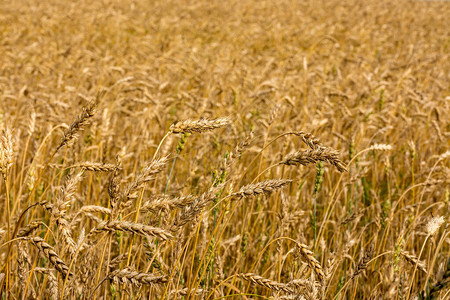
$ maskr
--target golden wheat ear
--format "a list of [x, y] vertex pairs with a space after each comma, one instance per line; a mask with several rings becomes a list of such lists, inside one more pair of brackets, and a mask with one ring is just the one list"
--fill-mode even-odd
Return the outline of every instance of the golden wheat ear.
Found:
[[84, 129], [84, 128], [90, 121], [95, 114], [95, 110], [97, 106], [97, 102], [91, 102], [88, 106], [83, 108], [82, 111], [76, 118], [64, 133], [59, 145], [56, 150], [57, 151], [63, 147], [69, 145], [75, 141], [78, 137], [80, 131]]
[[191, 120], [179, 121], [171, 125], [168, 132], [175, 133], [201, 133], [215, 129], [227, 126], [232, 122], [227, 118], [219, 118], [211, 120], [207, 119]]

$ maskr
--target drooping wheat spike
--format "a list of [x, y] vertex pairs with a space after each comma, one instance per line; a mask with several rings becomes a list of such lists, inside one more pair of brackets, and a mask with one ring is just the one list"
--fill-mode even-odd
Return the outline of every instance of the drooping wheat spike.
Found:
[[241, 278], [247, 281], [257, 285], [263, 286], [272, 290], [277, 291], [282, 291], [288, 293], [294, 293], [294, 290], [286, 285], [287, 284], [277, 282], [252, 273], [240, 273], [242, 274], [237, 274], [237, 277]]
[[239, 191], [231, 194], [230, 197], [234, 199], [238, 199], [243, 198], [260, 195], [264, 195], [266, 196], [292, 182], [292, 180], [278, 179], [269, 180], [247, 185], [242, 187]]
[[143, 187], [145, 183], [154, 179], [154, 176], [162, 171], [166, 165], [168, 161], [168, 157], [162, 157], [162, 158], [151, 161], [139, 174], [135, 180], [129, 185], [126, 191], [126, 195], [128, 199], [137, 197], [138, 196], [132, 193]]
[[94, 116], [97, 103], [92, 101], [88, 106], [83, 108], [81, 114], [78, 115], [74, 121], [65, 132], [58, 147], [57, 146], [57, 151], [63, 147], [70, 144], [74, 142], [78, 137], [79, 132], [84, 129], [85, 126], [89, 123], [91, 118]]
[[118, 221], [110, 220], [112, 221], [104, 222], [100, 223], [91, 233], [97, 233], [103, 231], [107, 231], [111, 232], [118, 231], [130, 232], [144, 236], [154, 236], [159, 238], [162, 240], [172, 239], [174, 238], [172, 234], [162, 229], [142, 224], [137, 224], [129, 222], [123, 221]]
[[325, 274], [321, 265], [319, 261], [315, 258], [313, 252], [305, 245], [300, 243], [296, 243], [296, 248], [301, 257], [306, 261], [310, 268], [314, 271], [318, 278], [321, 283], [325, 278]]
[[84, 170], [86, 170], [96, 172], [114, 172], [117, 167], [116, 165], [103, 163], [93, 162], [83, 162], [83, 163], [76, 165]]
[[142, 284], [150, 285], [154, 284], [158, 284], [167, 283], [169, 280], [166, 275], [161, 275], [145, 273], [141, 273], [130, 269], [121, 269], [111, 272], [108, 276], [108, 278], [117, 284], [132, 284], [138, 286]]
[[336, 167], [339, 172], [347, 171], [345, 165], [338, 157], [339, 152], [325, 147], [319, 147], [314, 149], [302, 151], [298, 151], [288, 155], [285, 159], [280, 162], [280, 164], [291, 165], [301, 165], [314, 164], [320, 161], [325, 161], [331, 164]]
[[227, 126], [230, 124], [230, 120], [227, 118], [219, 118], [212, 120], [202, 118], [197, 120], [191, 120], [179, 121], [171, 125], [168, 132], [175, 133], [191, 133], [195, 132], [200, 133]]
[[351, 279], [353, 279], [360, 274], [367, 268], [368, 264], [368, 263], [372, 258], [374, 254], [374, 248], [372, 243], [365, 252], [363, 256], [358, 263], [354, 272], [351, 277]]
[[11, 131], [7, 128], [3, 130], [2, 129], [0, 140], [0, 171], [1, 171], [4, 178], [6, 178], [8, 173], [14, 162], [14, 146], [13, 139]]
[[48, 244], [40, 237], [33, 237], [29, 239], [35, 247], [36, 246], [49, 260], [53, 265], [57, 271], [61, 273], [61, 274], [64, 279], [68, 276], [70, 277], [73, 274], [70, 274], [68, 270], [69, 270], [68, 266], [62, 260], [54, 250], [54, 248]]
[[34, 221], [36, 222], [32, 222], [24, 227], [19, 229], [18, 234], [17, 232], [17, 237], [25, 237], [29, 235], [41, 225], [42, 225], [42, 222]]
[[422, 261], [421, 261], [414, 255], [406, 251], [403, 250], [400, 252], [407, 262], [408, 262], [414, 266], [417, 265], [417, 268], [425, 273], [429, 273], [427, 271], [426, 263]]

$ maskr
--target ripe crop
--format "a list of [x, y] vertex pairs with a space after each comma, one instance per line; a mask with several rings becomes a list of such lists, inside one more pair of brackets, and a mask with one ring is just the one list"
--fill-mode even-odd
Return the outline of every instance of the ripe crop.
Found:
[[450, 241], [448, 223], [450, 207], [450, 92], [449, 3], [435, 1], [254, 1], [165, 1], [121, 0], [87, 1], [26, 0], [0, 2], [0, 299], [450, 299]]

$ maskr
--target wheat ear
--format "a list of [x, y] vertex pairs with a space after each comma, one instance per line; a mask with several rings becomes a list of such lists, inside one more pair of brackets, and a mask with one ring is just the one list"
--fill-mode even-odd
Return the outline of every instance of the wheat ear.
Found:
[[302, 151], [298, 151], [288, 155], [285, 159], [280, 162], [280, 164], [291, 165], [301, 165], [314, 164], [320, 161], [325, 161], [331, 164], [336, 167], [339, 172], [347, 171], [345, 165], [338, 157], [339, 152], [325, 147], [319, 147], [314, 149]]
[[281, 291], [289, 293], [294, 293], [294, 290], [285, 284], [274, 281], [255, 274], [253, 273], [240, 273], [242, 274], [237, 274], [237, 277], [241, 278], [254, 284], [260, 285], [275, 291]]
[[274, 180], [269, 180], [261, 182], [255, 184], [251, 184], [244, 186], [237, 192], [231, 194], [230, 197], [234, 199], [239, 198], [237, 199], [243, 198], [260, 195], [264, 195], [266, 196], [292, 182], [292, 180], [278, 179], [272, 179]]
[[65, 278], [70, 275], [68, 266], [62, 260], [54, 250], [54, 248], [45, 242], [42, 238], [38, 237], [33, 237], [29, 239], [35, 247], [36, 246], [49, 260], [53, 265], [57, 271], [61, 273], [62, 277]]
[[124, 269], [120, 270], [116, 270], [112, 272], [108, 275], [108, 278], [117, 284], [132, 284], [138, 286], [142, 284], [148, 284], [146, 285], [166, 283], [169, 281], [167, 276], [163, 275], [159, 275], [146, 273], [142, 273], [128, 269]]
[[220, 118], [212, 120], [207, 119], [191, 120], [179, 121], [171, 125], [168, 132], [175, 133], [191, 133], [195, 132], [200, 133], [212, 130], [218, 128], [224, 127], [230, 124], [230, 120], [227, 118]]
[[118, 221], [110, 220], [112, 221], [104, 222], [100, 223], [91, 233], [97, 233], [103, 231], [110, 231], [108, 232], [120, 231], [129, 232], [145, 236], [154, 236], [159, 238], [162, 240], [172, 239], [174, 238], [172, 234], [162, 229], [145, 225], [143, 224], [139, 224], [123, 221]]

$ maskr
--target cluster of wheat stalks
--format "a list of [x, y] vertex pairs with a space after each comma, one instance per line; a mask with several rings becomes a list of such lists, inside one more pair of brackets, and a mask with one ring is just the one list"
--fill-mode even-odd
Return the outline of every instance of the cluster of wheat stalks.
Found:
[[316, 1], [131, 1], [119, 0], [66, 2], [26, 0], [0, 2], [0, 299], [450, 299], [450, 242], [448, 220], [450, 209], [450, 121], [448, 16], [450, 7], [444, 2], [331, 0], [320, 4]]

